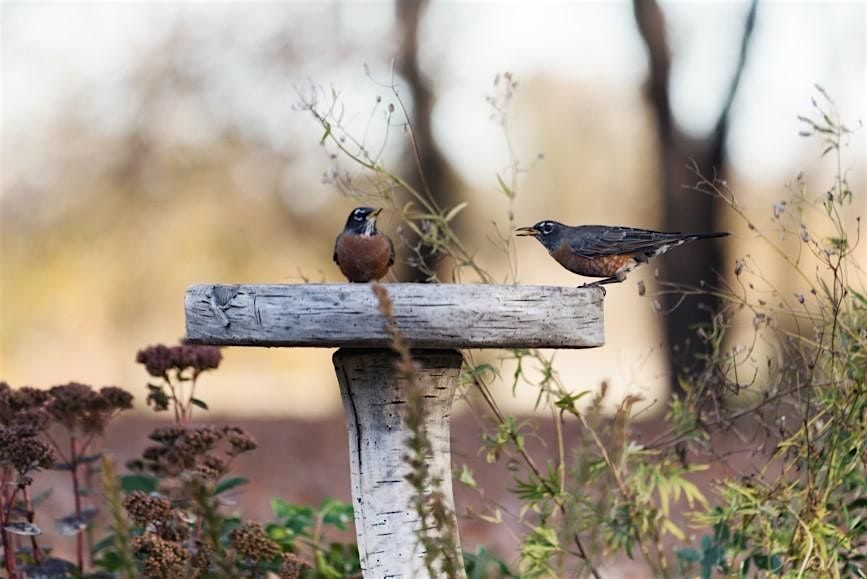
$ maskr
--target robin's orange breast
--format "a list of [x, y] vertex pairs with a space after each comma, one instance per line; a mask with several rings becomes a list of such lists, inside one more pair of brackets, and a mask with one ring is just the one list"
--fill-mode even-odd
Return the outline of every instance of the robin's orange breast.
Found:
[[633, 268], [637, 261], [629, 254], [609, 255], [594, 257], [586, 257], [575, 254], [565, 243], [550, 253], [562, 266], [576, 274], [588, 277], [612, 277], [622, 270]]
[[366, 282], [380, 279], [387, 274], [392, 258], [390, 241], [383, 235], [378, 233], [370, 236], [347, 234], [339, 236], [335, 246], [336, 261], [342, 273], [352, 282]]

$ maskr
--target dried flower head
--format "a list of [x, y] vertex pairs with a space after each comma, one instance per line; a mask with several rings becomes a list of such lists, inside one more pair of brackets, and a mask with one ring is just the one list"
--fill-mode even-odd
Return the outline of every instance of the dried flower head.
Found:
[[209, 543], [196, 540], [194, 547], [191, 562], [191, 566], [194, 576], [206, 575], [210, 567], [210, 563], [214, 553], [213, 546]]
[[163, 579], [181, 579], [186, 577], [186, 564], [189, 555], [180, 544], [165, 540], [152, 533], [147, 533], [132, 540], [131, 545], [136, 558], [141, 561], [143, 574], [148, 577]]
[[48, 392], [30, 387], [24, 387], [17, 389], [13, 389], [5, 382], [0, 382], [0, 425], [10, 426], [21, 425], [31, 425], [41, 429], [45, 426], [48, 420], [48, 416], [45, 406], [49, 398]]
[[168, 371], [173, 370], [180, 373], [191, 368], [194, 377], [202, 372], [217, 368], [222, 358], [219, 348], [214, 346], [185, 344], [171, 347], [160, 344], [145, 348], [137, 353], [136, 361], [144, 365], [148, 373], [152, 376], [160, 378], [168, 378]]
[[51, 447], [36, 436], [38, 431], [33, 426], [18, 426], [10, 427], [0, 426], [0, 464], [7, 464], [12, 466], [23, 479], [30, 472], [44, 468], [49, 468], [55, 463], [55, 456]]
[[173, 443], [187, 432], [187, 429], [181, 426], [172, 425], [174, 426], [170, 426], [157, 428], [148, 436], [153, 441], [168, 445]]
[[150, 346], [138, 352], [136, 356], [136, 362], [143, 364], [150, 375], [156, 377], [163, 377], [173, 366], [173, 362], [172, 349], [159, 343], [158, 345]]
[[82, 415], [90, 411], [95, 402], [97, 395], [89, 385], [72, 382], [67, 384], [53, 387], [49, 391], [51, 398], [49, 405], [49, 411], [52, 417], [71, 430], [75, 429]]
[[273, 560], [281, 554], [279, 546], [272, 540], [267, 535], [261, 524], [257, 523], [247, 523], [242, 526], [231, 531], [229, 538], [231, 544], [241, 556], [253, 562]]
[[150, 523], [157, 526], [161, 526], [169, 524], [173, 522], [175, 516], [175, 512], [170, 501], [164, 498], [149, 495], [141, 491], [133, 491], [123, 500], [123, 505], [130, 517], [137, 525], [144, 526]]
[[181, 368], [192, 368], [197, 376], [201, 372], [218, 368], [222, 359], [222, 355], [219, 348], [215, 346], [199, 345], [183, 345], [179, 347], [178, 359]]
[[156, 527], [157, 534], [163, 539], [174, 542], [182, 543], [188, 539], [190, 535], [190, 531], [187, 525], [177, 520], [169, 524], [163, 525]]
[[226, 439], [230, 446], [230, 448], [227, 452], [228, 455], [233, 457], [256, 449], [258, 445], [254, 438], [246, 431], [242, 428], [235, 426], [227, 426], [222, 429]]
[[119, 388], [112, 386], [104, 387], [98, 393], [88, 385], [72, 382], [67, 384], [53, 387], [49, 391], [50, 399], [47, 406], [49, 415], [71, 431], [79, 430], [87, 434], [99, 434], [103, 432], [111, 418], [118, 412], [132, 407], [132, 395]]
[[121, 388], [114, 386], [106, 386], [101, 389], [99, 393], [106, 408], [115, 411], [131, 409], [133, 404], [133, 395]]
[[279, 577], [282, 579], [299, 579], [304, 576], [307, 570], [311, 569], [311, 565], [290, 552], [283, 555], [283, 561], [279, 570]]
[[243, 430], [232, 427], [220, 428], [209, 426], [190, 428], [173, 426], [156, 429], [149, 437], [159, 445], [147, 447], [142, 455], [144, 467], [159, 476], [177, 476], [185, 472], [194, 476], [209, 480], [218, 478], [228, 471], [229, 465], [226, 460], [214, 454], [220, 441], [226, 438], [230, 447], [225, 453], [231, 456], [255, 446], [255, 442]]
[[209, 454], [205, 454], [201, 458], [193, 471], [193, 474], [207, 480], [215, 480], [221, 477], [228, 471], [229, 467], [228, 463], [220, 457]]
[[182, 437], [175, 442], [176, 446], [181, 447], [186, 451], [195, 454], [203, 454], [213, 449], [216, 444], [222, 437], [222, 433], [218, 428], [210, 426], [204, 426], [186, 430]]

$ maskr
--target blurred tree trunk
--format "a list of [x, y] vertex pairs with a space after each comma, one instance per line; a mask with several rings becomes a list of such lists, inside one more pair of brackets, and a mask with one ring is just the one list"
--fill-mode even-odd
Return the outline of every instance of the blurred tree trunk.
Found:
[[[459, 180], [435, 142], [432, 130], [432, 114], [435, 98], [429, 82], [420, 69], [418, 60], [419, 38], [419, 25], [429, 0], [395, 0], [395, 7], [399, 38], [399, 50], [396, 69], [409, 86], [412, 99], [412, 116], [409, 120], [413, 128], [415, 139], [415, 149], [410, 142], [406, 155], [404, 172], [408, 182], [419, 191], [429, 190], [440, 209], [459, 203], [455, 191], [459, 189]], [[397, 272], [400, 281], [426, 281], [427, 275], [415, 268], [404, 266]], [[421, 255], [426, 257], [425, 262], [431, 270], [436, 270], [438, 257], [430, 248], [421, 247]], [[416, 241], [405, 235], [412, 244]]]
[[[757, 0], [751, 2], [740, 40], [740, 53], [721, 112], [711, 132], [700, 138], [689, 137], [678, 126], [672, 114], [669, 91], [671, 59], [663, 13], [655, 0], [634, 0], [633, 5], [638, 28], [647, 50], [649, 59], [649, 75], [646, 88], [647, 96], [654, 114], [659, 144], [660, 189], [663, 197], [664, 230], [704, 232], [718, 229], [721, 204], [717, 199], [685, 188], [697, 180], [687, 167], [693, 161], [704, 175], [723, 179], [726, 173], [726, 146], [730, 117], [730, 110], [739, 86], [755, 22]], [[720, 302], [710, 295], [687, 298], [664, 318], [665, 332], [670, 351], [669, 360], [672, 393], [681, 393], [678, 378], [694, 359], [695, 346], [689, 342], [696, 324], [709, 323]], [[661, 276], [666, 282], [695, 287], [702, 281], [713, 282], [717, 274], [724, 274], [722, 246], [717, 239], [688, 245], [678, 249], [678, 258], [661, 259]], [[667, 313], [681, 300], [678, 295], [667, 295], [663, 304]]]

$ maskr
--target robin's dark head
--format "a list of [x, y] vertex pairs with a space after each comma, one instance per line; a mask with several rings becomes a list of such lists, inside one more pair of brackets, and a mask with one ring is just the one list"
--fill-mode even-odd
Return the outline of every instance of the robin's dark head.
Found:
[[353, 210], [350, 214], [345, 225], [344, 232], [359, 235], [372, 235], [377, 233], [376, 224], [376, 218], [381, 211], [381, 208], [359, 207]]
[[549, 220], [543, 220], [530, 227], [521, 227], [516, 230], [516, 235], [521, 236], [530, 236], [534, 237], [538, 240], [550, 251], [554, 251], [560, 247], [564, 234], [568, 231], [568, 226], [558, 222]]

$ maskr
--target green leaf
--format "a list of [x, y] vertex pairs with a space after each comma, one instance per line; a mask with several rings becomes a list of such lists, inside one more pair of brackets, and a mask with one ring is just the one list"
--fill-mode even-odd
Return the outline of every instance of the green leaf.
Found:
[[328, 579], [340, 579], [344, 577], [344, 575], [329, 563], [322, 551], [317, 551], [315, 555], [315, 566], [316, 570], [321, 577]]
[[116, 552], [110, 551], [105, 553], [101, 558], [94, 560], [94, 565], [103, 570], [111, 572], [121, 570], [122, 562], [120, 555]]
[[142, 491], [146, 493], [156, 492], [159, 481], [155, 476], [144, 474], [131, 474], [129, 475], [123, 475], [119, 477], [121, 490], [125, 493], [129, 493], [135, 491]]
[[493, 514], [488, 514], [482, 513], [476, 514], [479, 518], [489, 523], [494, 524], [501, 524], [503, 521], [502, 512], [497, 508], [492, 511]]
[[106, 537], [93, 545], [92, 550], [94, 554], [99, 552], [105, 549], [113, 546], [115, 538], [114, 534], [111, 534]]
[[697, 562], [701, 559], [701, 555], [696, 549], [692, 548], [688, 548], [686, 549], [682, 549], [675, 551], [678, 558], [684, 561], [691, 562]]
[[280, 519], [282, 524], [296, 534], [302, 534], [308, 529], [313, 527], [315, 523], [314, 511], [311, 507], [292, 504], [282, 499], [276, 498], [272, 500], [272, 509], [276, 517]]
[[463, 464], [459, 478], [460, 482], [473, 489], [477, 489], [478, 487], [476, 480], [475, 480], [471, 469], [465, 464]]
[[[703, 494], [695, 484], [687, 480], [681, 480], [681, 486], [686, 496], [689, 505], [691, 508], [694, 502], [699, 502], [703, 507], [708, 508], [709, 504]], [[696, 471], [705, 469], [708, 465], [693, 465], [696, 467], [706, 467], [704, 468], [695, 468]]]
[[851, 288], [848, 288], [849, 293], [855, 297], [862, 305], [867, 306], [867, 297], [860, 293], [850, 287]]
[[510, 199], [514, 199], [516, 195], [514, 191], [508, 186], [499, 174], [497, 174], [497, 180], [500, 187], [504, 194]]
[[658, 482], [657, 489], [660, 501], [660, 507], [663, 514], [667, 517], [669, 516], [669, 512], [670, 507], [669, 502], [669, 481], [663, 479]]
[[325, 129], [324, 133], [320, 140], [320, 146], [324, 145], [326, 141], [331, 134], [332, 130], [330, 123], [324, 120], [321, 121]]
[[453, 219], [464, 209], [468, 206], [468, 202], [462, 202], [454, 207], [445, 215], [444, 220], [447, 223]]
[[324, 524], [330, 525], [341, 530], [346, 530], [348, 523], [354, 519], [354, 512], [352, 504], [330, 498], [326, 498], [320, 505], [320, 516]]
[[759, 553], [754, 553], [751, 558], [753, 562], [759, 569], [771, 571], [778, 571], [781, 567], [781, 562], [778, 556], [774, 555], [769, 556]]
[[663, 528], [678, 539], [682, 541], [686, 539], [684, 532], [670, 519], [665, 518], [667, 519], [663, 519]]
[[574, 403], [581, 398], [590, 393], [588, 391], [584, 391], [574, 394], [566, 395], [555, 402], [555, 405], [559, 408], [566, 410], [574, 410]]
[[237, 476], [226, 478], [216, 484], [213, 494], [215, 496], [232, 489], [250, 482], [247, 478]]
[[466, 367], [463, 372], [467, 381], [472, 382], [475, 378], [484, 379], [485, 377], [496, 378], [499, 374], [499, 370], [490, 364], [478, 364], [480, 365]]
[[518, 577], [511, 572], [506, 563], [491, 553], [483, 546], [478, 546], [476, 553], [465, 552], [464, 555], [465, 568], [467, 579], [489, 579], [493, 577], [502, 578], [511, 578]]
[[207, 411], [209, 408], [207, 404], [203, 401], [197, 398], [191, 398], [190, 401], [192, 404], [202, 409]]
[[33, 497], [31, 501], [34, 508], [41, 505], [53, 495], [53, 488], [49, 488], [44, 491], [40, 493]]
[[702, 538], [701, 547], [702, 545], [701, 574], [702, 579], [710, 579], [714, 570], [719, 564], [723, 562], [724, 555], [722, 546], [714, 541], [710, 536], [706, 535]]

